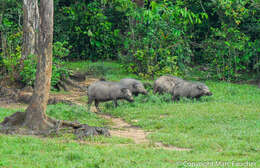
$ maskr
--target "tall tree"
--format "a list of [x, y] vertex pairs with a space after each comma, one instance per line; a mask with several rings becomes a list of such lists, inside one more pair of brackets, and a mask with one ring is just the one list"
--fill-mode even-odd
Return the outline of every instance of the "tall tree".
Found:
[[39, 30], [37, 50], [37, 56], [38, 60], [37, 67], [36, 77], [34, 90], [31, 102], [29, 106], [26, 111], [25, 125], [32, 129], [40, 130], [45, 129], [51, 126], [45, 113], [49, 96], [50, 86], [51, 82], [52, 66], [52, 53], [53, 31], [53, 0], [41, 0], [40, 3], [40, 11], [39, 9], [40, 19]]
[[[5, 118], [1, 125], [10, 127], [15, 126], [24, 126], [28, 128], [37, 132], [48, 130], [53, 127], [54, 124], [56, 124], [56, 120], [54, 120], [46, 116], [46, 111], [50, 88], [51, 83], [52, 65], [52, 53], [53, 31], [53, 0], [40, 0], [40, 10], [38, 10], [37, 0], [24, 0], [24, 4], [25, 14], [25, 26], [24, 47], [27, 49], [24, 49], [24, 53], [30, 54], [35, 53], [37, 57], [37, 65], [36, 78], [34, 86], [34, 91], [29, 105], [25, 112], [17, 112], [10, 116]], [[39, 30], [34, 29], [38, 23], [38, 15], [39, 17]], [[37, 23], [31, 23], [36, 21]], [[30, 46], [26, 46], [27, 43]]]
[[38, 41], [37, 36], [38, 33], [37, 33], [39, 25], [39, 17], [38, 0], [23, 0], [23, 42], [21, 64], [21, 66], [23, 66], [23, 62], [28, 56], [29, 55], [37, 55], [36, 51], [37, 41]]

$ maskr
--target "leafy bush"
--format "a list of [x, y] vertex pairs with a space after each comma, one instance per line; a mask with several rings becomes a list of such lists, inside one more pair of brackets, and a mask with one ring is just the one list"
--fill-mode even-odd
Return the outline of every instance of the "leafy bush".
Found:
[[70, 45], [68, 45], [68, 41], [64, 41], [62, 42], [58, 41], [54, 43], [53, 46], [53, 57], [55, 58], [62, 59], [68, 57], [68, 56], [70, 52], [70, 49], [73, 47]]
[[[54, 0], [55, 13], [54, 42], [55, 42], [54, 49], [54, 63], [54, 84], [60, 79], [60, 73], [66, 72], [66, 70], [61, 70], [63, 66], [59, 60], [90, 60], [94, 61], [115, 60], [119, 61], [124, 64], [123, 69], [145, 78], [150, 78], [164, 74], [183, 75], [192, 68], [205, 67], [206, 71], [207, 79], [222, 80], [232, 81], [242, 79], [242, 74], [260, 73], [260, 50], [259, 46], [260, 33], [259, 35], [260, 22], [259, 18], [260, 12], [259, 3], [253, 0], [251, 1], [225, 0], [203, 1], [191, 0], [187, 1], [177, 0], [172, 1], [168, 0], [144, 1], [145, 5], [141, 8], [134, 4], [138, 1], [125, 0], [77, 1]], [[0, 29], [1, 35], [0, 72], [4, 72], [15, 80], [19, 74], [19, 64], [21, 55], [22, 37], [22, 2], [13, 0], [3, 1], [0, 1]], [[22, 73], [28, 83], [32, 84], [34, 79], [32, 77], [34, 70], [29, 69], [34, 63], [27, 62], [28, 69]]]
[[109, 20], [108, 16], [105, 15], [107, 9], [109, 9], [109, 2], [101, 1], [87, 2], [83, 2], [79, 2], [70, 4], [70, 6], [62, 6], [60, 9], [61, 13], [57, 13], [57, 15], [55, 15], [55, 19], [59, 24], [56, 25], [54, 40], [59, 40], [61, 35], [61, 38], [69, 42], [74, 47], [71, 53], [70, 59], [90, 59], [95, 61], [98, 59], [115, 59], [116, 57], [117, 47], [120, 43], [119, 36], [119, 30], [112, 27], [112, 24]]
[[[159, 4], [153, 1], [151, 4], [151, 9], [136, 10], [131, 13], [128, 20], [132, 20], [132, 24], [128, 33], [128, 38], [124, 42], [123, 52], [121, 54], [121, 58], [124, 63], [127, 70], [136, 73], [145, 78], [152, 77], [164, 74], [172, 74], [177, 75], [181, 73], [181, 68], [183, 68], [190, 62], [190, 58], [192, 54], [188, 41], [185, 37], [185, 32], [191, 22], [200, 22], [200, 16], [177, 6], [173, 6], [171, 3], [167, 4]], [[176, 23], [180, 23], [180, 26]]]
[[[53, 46], [53, 58], [52, 71], [51, 86], [55, 86], [61, 79], [63, 75], [68, 76], [69, 72], [68, 71], [64, 66], [65, 62], [60, 59], [69, 55], [69, 48], [65, 48], [65, 45], [67, 45], [67, 42], [55, 42]], [[22, 78], [22, 82], [27, 85], [32, 86], [33, 86], [35, 80], [36, 74], [37, 59], [36, 58], [34, 55], [29, 55], [25, 61], [24, 59], [24, 66], [21, 72], [20, 71], [20, 75]]]
[[0, 46], [0, 66], [1, 70], [2, 70], [13, 79], [17, 76], [16, 72], [19, 62], [21, 55], [22, 47], [21, 49], [22, 42], [21, 37], [22, 39], [22, 28], [20, 22], [21, 24], [22, 14], [22, 2], [13, 0], [4, 1], [2, 0], [0, 2]]
[[22, 77], [22, 81], [25, 85], [32, 86], [33, 86], [36, 76], [36, 67], [37, 63], [36, 56], [34, 55], [29, 55], [28, 54], [27, 59], [25, 59], [23, 63], [24, 63], [24, 65], [22, 71], [20, 73], [21, 79]]
[[99, 60], [115, 59], [120, 61], [124, 64], [123, 68], [140, 76], [146, 78], [152, 78], [166, 73], [176, 75], [183, 74], [192, 67], [201, 66], [208, 66], [208, 77], [217, 80], [238, 80], [243, 72], [260, 72], [259, 65], [260, 60], [259, 53], [259, 27], [260, 23], [258, 17], [260, 13], [259, 4], [255, 1], [236, 1], [232, 0], [198, 1], [194, 0], [186, 1], [177, 0], [173, 1], [166, 0], [146, 1], [144, 8], [139, 8], [131, 0], [97, 1], [78, 1], [77, 3], [69, 2], [64, 3], [63, 0], [56, 0], [55, 6], [60, 12], [55, 14], [55, 41], [68, 41], [73, 47], [70, 55], [67, 59], [90, 59], [94, 61]]
[[[203, 46], [206, 46], [203, 54], [204, 60], [210, 63], [211, 71], [211, 75], [214, 79], [230, 81], [239, 79], [242, 72], [247, 72], [252, 71], [254, 66], [258, 68], [256, 63], [260, 61], [256, 50], [260, 48], [256, 46], [258, 40], [252, 41], [249, 36], [241, 30], [241, 26], [249, 14], [249, 9], [245, 6], [249, 5], [245, 2], [237, 2], [229, 1], [225, 2], [220, 0], [218, 0], [219, 3], [213, 3], [218, 9], [217, 13], [219, 16], [219, 22], [220, 26], [216, 27], [211, 27], [211, 34], [208, 38], [203, 41]], [[251, 62], [254, 61], [255, 63]]]

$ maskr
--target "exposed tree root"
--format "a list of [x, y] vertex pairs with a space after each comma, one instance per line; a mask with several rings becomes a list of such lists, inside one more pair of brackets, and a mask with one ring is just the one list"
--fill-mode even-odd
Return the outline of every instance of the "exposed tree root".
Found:
[[69, 87], [62, 81], [60, 81], [57, 85], [57, 86], [59, 90], [59, 91], [64, 90], [65, 91], [69, 91]]
[[16, 126], [20, 126], [24, 123], [25, 117], [25, 113], [23, 112], [17, 112], [8, 117], [5, 117], [3, 122], [0, 124], [7, 127]]
[[77, 84], [70, 79], [71, 78], [65, 77], [63, 75], [62, 79], [64, 82], [65, 83], [70, 86], [77, 88], [78, 88], [83, 91], [84, 91], [87, 89]]
[[86, 80], [86, 76], [89, 74], [86, 73], [74, 73], [76, 74], [71, 74], [69, 77], [73, 80], [80, 82], [82, 82]]
[[71, 102], [73, 101], [60, 99], [54, 98], [50, 98], [48, 101], [48, 105], [52, 104], [56, 104], [61, 103], [71, 105], [75, 105], [75, 103]]
[[[84, 74], [80, 74], [77, 76], [72, 76], [68, 77], [67, 77], [63, 75], [60, 81], [58, 82], [56, 86], [58, 90], [60, 90], [69, 91], [71, 87], [73, 88], [77, 88], [81, 90], [82, 91], [86, 91], [86, 88], [79, 85], [72, 80], [73, 79], [75, 79], [77, 81], [83, 81], [85, 80], [85, 76]], [[70, 77], [71, 77], [73, 78], [71, 79]]]
[[79, 123], [60, 120], [57, 120], [50, 117], [47, 117], [47, 121], [52, 126], [48, 129], [37, 131], [26, 127], [25, 119], [26, 115], [26, 112], [16, 112], [10, 116], [6, 117], [2, 123], [0, 123], [0, 133], [7, 134], [13, 134], [34, 135], [40, 135], [44, 134], [45, 135], [56, 134], [60, 134], [61, 129], [63, 133], [66, 132], [74, 133], [77, 137], [81, 139], [85, 137], [91, 136], [100, 135], [110, 136], [108, 129], [100, 127], [93, 127], [89, 126], [86, 124], [81, 124]]

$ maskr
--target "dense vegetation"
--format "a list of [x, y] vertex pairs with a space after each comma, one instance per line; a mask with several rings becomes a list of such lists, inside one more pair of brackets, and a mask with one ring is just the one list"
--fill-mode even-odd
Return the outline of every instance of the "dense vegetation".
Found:
[[[149, 78], [168, 73], [178, 75], [185, 75], [191, 68], [201, 67], [207, 71], [206, 79], [233, 81], [242, 79], [242, 74], [259, 74], [260, 68], [260, 43], [259, 39], [260, 23], [259, 19], [260, 11], [260, 5], [258, 1], [252, 0], [246, 0], [242, 1], [234, 0], [194, 1], [170, 0], [146, 0], [143, 7], [139, 7], [130, 0], [116, 0], [88, 1], [78, 0], [74, 1], [54, 0], [55, 4], [54, 29], [54, 61], [52, 83], [53, 87], [60, 79], [62, 73], [67, 72], [63, 67], [63, 61], [70, 60], [115, 60], [121, 63], [126, 70], [142, 77]], [[22, 31], [22, 1], [10, 0], [1, 0], [0, 11], [0, 65], [1, 73], [6, 75], [13, 79], [22, 79], [25, 84], [33, 85], [35, 70], [35, 61], [34, 57], [29, 57], [23, 69], [19, 69], [19, 61], [21, 57]]]

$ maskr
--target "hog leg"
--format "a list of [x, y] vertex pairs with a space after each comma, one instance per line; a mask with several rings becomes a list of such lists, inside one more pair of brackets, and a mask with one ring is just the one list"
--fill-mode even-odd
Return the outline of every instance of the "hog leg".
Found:
[[89, 98], [88, 101], [88, 111], [90, 111], [90, 108], [93, 101], [93, 99]]
[[138, 96], [138, 93], [133, 93], [134, 96]]
[[118, 106], [117, 100], [115, 100], [117, 99], [113, 100], [115, 108]]
[[173, 94], [172, 99], [172, 101], [175, 102], [180, 100], [179, 96], [174, 96]]
[[99, 101], [95, 100], [95, 106], [98, 112], [102, 112], [101, 111], [98, 106], [99, 105]]

